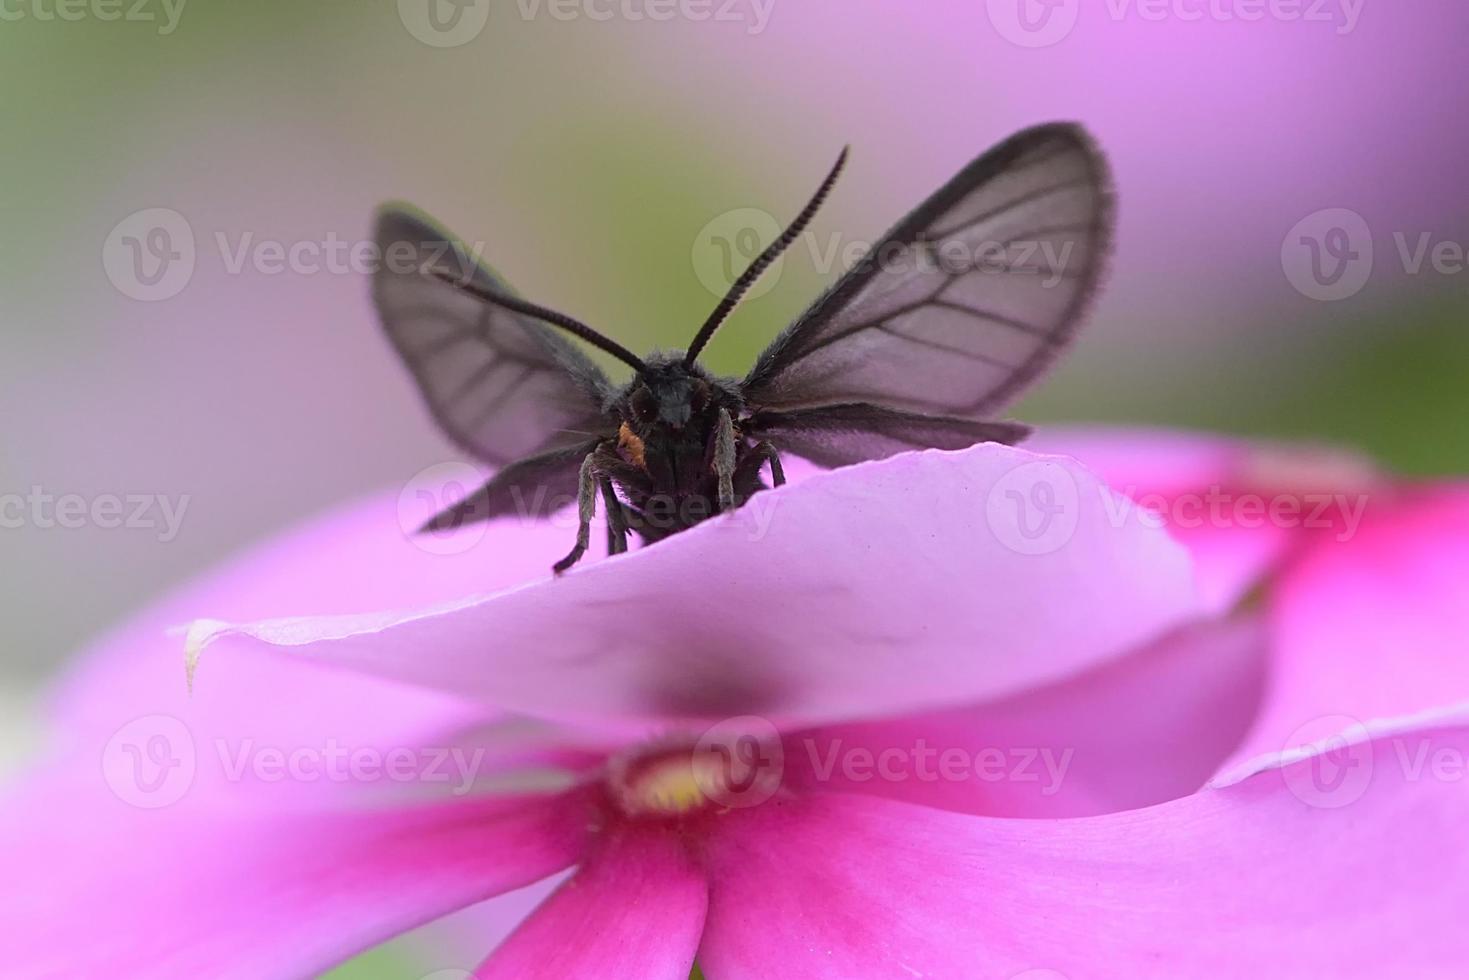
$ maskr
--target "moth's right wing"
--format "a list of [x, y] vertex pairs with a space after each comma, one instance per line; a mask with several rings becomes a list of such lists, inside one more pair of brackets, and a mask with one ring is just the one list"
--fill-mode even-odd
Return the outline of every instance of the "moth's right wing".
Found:
[[972, 419], [990, 419], [1038, 377], [1072, 341], [1099, 280], [1112, 235], [1112, 186], [1106, 162], [1084, 129], [1061, 122], [1025, 129], [979, 157], [892, 229], [867, 255], [765, 350], [744, 382], [745, 401], [755, 410], [784, 411], [864, 402], [898, 411]]
[[957, 450], [982, 442], [1014, 444], [1026, 438], [1031, 428], [1019, 422], [982, 420], [908, 412], [868, 403], [849, 403], [786, 411], [759, 411], [743, 423], [748, 435], [771, 443], [821, 466], [836, 467], [890, 456], [900, 452], [929, 448]]
[[601, 370], [560, 335], [533, 319], [477, 299], [423, 270], [437, 269], [496, 293], [515, 295], [453, 236], [409, 210], [390, 206], [379, 213], [376, 226], [379, 266], [373, 278], [373, 298], [386, 334], [412, 374], [433, 418], [448, 438], [476, 458], [495, 467], [505, 467], [529, 455], [551, 453], [608, 434], [603, 408], [611, 384]]

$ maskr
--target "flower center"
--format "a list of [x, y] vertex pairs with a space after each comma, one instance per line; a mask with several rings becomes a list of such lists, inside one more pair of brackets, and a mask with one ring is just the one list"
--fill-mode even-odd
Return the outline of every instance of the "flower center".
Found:
[[721, 731], [718, 726], [700, 737], [678, 737], [635, 748], [613, 758], [608, 765], [607, 782], [615, 802], [629, 816], [649, 818], [676, 818], [689, 816], [706, 809], [725, 809], [753, 806], [770, 798], [779, 789], [783, 767], [783, 757], [779, 740], [760, 733], [737, 730]]

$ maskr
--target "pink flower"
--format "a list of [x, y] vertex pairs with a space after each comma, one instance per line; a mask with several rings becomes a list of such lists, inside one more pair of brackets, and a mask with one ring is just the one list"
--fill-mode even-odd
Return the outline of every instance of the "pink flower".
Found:
[[1411, 714], [1469, 698], [1469, 487], [1453, 483], [1414, 483], [1393, 479], [1359, 456], [1340, 450], [1255, 444], [1169, 432], [1079, 431], [1040, 435], [1032, 448], [1072, 453], [1102, 475], [1111, 486], [1158, 514], [1165, 526], [1191, 549], [1205, 601], [1223, 610], [1251, 589], [1260, 594], [1238, 617], [1254, 619], [1266, 633], [1270, 650], [1262, 704], [1246, 738], [1233, 751], [1234, 761], [1299, 746], [1344, 729], [1359, 729], [1372, 720]]
[[[1219, 772], [1249, 726], [1268, 623], [1208, 614], [1229, 605], [1206, 556], [1207, 603], [1195, 597], [1186, 556], [1159, 527], [1072, 462], [987, 445], [961, 453], [915, 453], [805, 479], [666, 542], [545, 581], [546, 555], [559, 554], [564, 529], [538, 524], [497, 524], [479, 547], [449, 559], [424, 553], [400, 535], [391, 501], [371, 501], [260, 551], [111, 636], [62, 691], [54, 711], [62, 743], [0, 817], [9, 887], [0, 903], [3, 963], [21, 975], [261, 976], [309, 974], [419, 924], [576, 868], [493, 952], [477, 976], [685, 977], [695, 956], [709, 977], [1198, 975], [1452, 976], [1469, 946], [1457, 925], [1469, 857], [1456, 843], [1469, 808], [1463, 785], [1441, 775], [1469, 746], [1469, 714], [1451, 709], [1348, 731], [1353, 798], [1318, 784], [1321, 755], [1283, 751]], [[192, 700], [178, 691], [176, 644], [162, 629], [203, 613], [254, 624], [195, 626], [190, 648], [201, 656]], [[462, 782], [438, 779], [447, 760], [471, 760]], [[490, 904], [512, 921], [524, 914], [514, 894]]]

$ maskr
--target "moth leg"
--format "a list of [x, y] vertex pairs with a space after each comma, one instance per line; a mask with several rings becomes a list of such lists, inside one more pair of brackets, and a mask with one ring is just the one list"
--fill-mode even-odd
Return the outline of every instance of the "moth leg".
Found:
[[646, 470], [624, 460], [605, 443], [596, 449], [596, 466], [599, 476], [608, 478], [625, 490], [631, 489], [647, 493], [653, 492], [653, 485]]
[[608, 514], [607, 530], [608, 538], [608, 554], [613, 555], [627, 552], [627, 538], [628, 528], [627, 515], [620, 500], [616, 495], [612, 481], [604, 476], [600, 478], [600, 488]]
[[665, 522], [655, 525], [649, 522], [646, 516], [631, 506], [624, 505], [624, 511], [628, 524], [629, 530], [637, 533], [646, 544], [654, 543], [667, 537], [674, 532], [667, 527]]
[[769, 441], [762, 440], [751, 449], [751, 457], [761, 461], [768, 461], [770, 466], [773, 486], [778, 487], [785, 483], [785, 477], [778, 451]]
[[783, 469], [780, 463], [777, 450], [768, 442], [763, 441], [753, 446], [742, 457], [736, 469], [734, 483], [737, 500], [742, 501], [748, 500], [753, 494], [766, 488], [760, 476], [761, 470], [767, 461], [771, 464], [773, 483], [778, 486], [785, 482]]
[[578, 510], [579, 522], [576, 543], [568, 555], [553, 565], [553, 574], [560, 575], [579, 561], [589, 547], [590, 523], [595, 513], [595, 506], [598, 482], [595, 452], [586, 455], [579, 472], [578, 493]]
[[736, 467], [736, 443], [733, 422], [729, 412], [721, 407], [716, 423], [713, 468], [717, 478], [717, 500], [719, 512], [727, 512], [735, 507], [735, 494], [733, 480]]

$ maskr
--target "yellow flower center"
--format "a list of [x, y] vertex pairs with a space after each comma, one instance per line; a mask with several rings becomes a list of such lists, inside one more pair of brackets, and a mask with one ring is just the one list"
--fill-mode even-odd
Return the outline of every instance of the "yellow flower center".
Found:
[[619, 807], [630, 816], [673, 818], [688, 816], [705, 809], [721, 810], [752, 806], [769, 799], [779, 788], [784, 766], [779, 740], [744, 732], [711, 730], [699, 739], [679, 738], [642, 746], [610, 760], [606, 780]]

